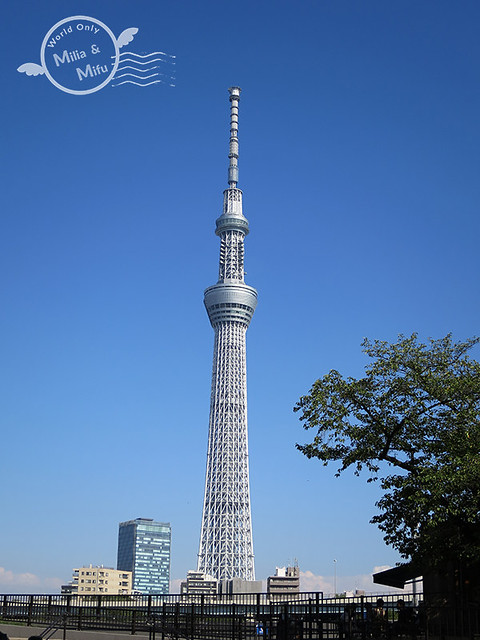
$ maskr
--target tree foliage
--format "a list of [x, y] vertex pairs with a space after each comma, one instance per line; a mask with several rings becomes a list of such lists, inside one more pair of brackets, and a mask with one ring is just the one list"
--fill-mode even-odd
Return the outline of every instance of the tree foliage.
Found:
[[337, 475], [351, 467], [357, 475], [366, 470], [368, 481], [380, 480], [384, 495], [377, 503], [381, 512], [371, 520], [383, 531], [385, 541], [398, 550], [403, 557], [431, 566], [451, 560], [470, 562], [480, 560], [480, 364], [466, 354], [480, 339], [476, 338], [454, 343], [450, 334], [427, 345], [418, 342], [417, 334], [407, 337], [400, 335], [395, 344], [364, 340], [362, 347], [371, 360], [362, 379], [346, 378], [334, 370], [315, 382], [307, 396], [301, 397], [294, 410], [299, 412], [305, 429], [316, 429], [312, 443], [296, 446], [308, 458], [317, 457], [325, 464], [338, 463]]

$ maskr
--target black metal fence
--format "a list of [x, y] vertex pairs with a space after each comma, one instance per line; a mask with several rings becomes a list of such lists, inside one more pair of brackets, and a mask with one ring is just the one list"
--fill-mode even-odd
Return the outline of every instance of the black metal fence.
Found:
[[378, 596], [362, 596], [351, 598], [324, 598], [320, 592], [283, 595], [252, 594], [183, 596], [177, 595], [138, 596], [16, 595], [0, 595], [0, 624], [13, 622], [45, 627], [50, 630], [57, 628], [83, 630], [121, 631], [131, 633], [150, 634], [150, 640], [182, 639], [197, 640], [355, 640], [411, 638], [420, 640], [434, 638], [466, 638], [480, 640], [480, 619], [478, 606], [455, 607], [426, 606], [420, 596], [403, 596], [404, 603], [400, 607], [398, 595], [381, 596], [384, 603], [378, 603]]

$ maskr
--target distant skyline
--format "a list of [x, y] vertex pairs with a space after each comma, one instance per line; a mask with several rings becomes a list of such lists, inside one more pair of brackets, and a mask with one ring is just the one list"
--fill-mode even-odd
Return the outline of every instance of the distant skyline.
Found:
[[[115, 567], [118, 523], [139, 517], [172, 523], [172, 590], [197, 565], [207, 442], [213, 337], [202, 298], [218, 271], [218, 241], [213, 232], [228, 179], [228, 86], [242, 87], [239, 181], [251, 234], [246, 238], [246, 277], [260, 293], [254, 321], [248, 331], [248, 424], [253, 537], [257, 578], [265, 580], [279, 566], [299, 561], [303, 589], [333, 592], [335, 561], [337, 590], [361, 588], [375, 592], [370, 573], [400, 560], [370, 522], [380, 488], [350, 474], [335, 479], [333, 470], [299, 454], [294, 443], [309, 440], [292, 408], [313, 382], [334, 367], [347, 376], [359, 376], [367, 362], [359, 347], [364, 337], [393, 341], [399, 333], [438, 338], [450, 332], [459, 340], [479, 333], [479, 218], [480, 6], [478, 2], [353, 0], [255, 3], [131, 0], [52, 0], [46, 3], [3, 2], [1, 27], [2, 131], [0, 267], [1, 411], [2, 452], [1, 481], [0, 592], [58, 592], [76, 566], [102, 564]], [[40, 75], [28, 77], [16, 69], [28, 61], [39, 63], [42, 38], [59, 21], [73, 15], [89, 15], [105, 23], [117, 37], [127, 28], [139, 28], [131, 47], [139, 54], [159, 50], [175, 56], [175, 82], [144, 86], [107, 86], [90, 95], [69, 95]]]

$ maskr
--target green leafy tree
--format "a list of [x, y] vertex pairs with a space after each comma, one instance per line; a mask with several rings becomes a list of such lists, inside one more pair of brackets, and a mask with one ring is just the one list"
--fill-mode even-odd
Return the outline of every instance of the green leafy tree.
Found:
[[362, 345], [365, 353], [373, 360], [366, 368], [364, 378], [344, 378], [335, 369], [315, 382], [307, 396], [301, 397], [294, 410], [299, 412], [305, 428], [317, 431], [311, 443], [296, 447], [309, 458], [317, 457], [325, 464], [337, 463], [337, 475], [351, 467], [358, 476], [364, 470], [370, 483], [378, 479], [385, 494], [376, 504], [381, 512], [371, 520], [383, 531], [385, 541], [398, 550], [401, 556], [431, 567], [453, 560], [468, 563], [480, 561], [480, 364], [466, 354], [480, 339], [476, 338], [454, 343], [450, 334], [427, 345], [418, 342], [417, 333], [409, 337], [400, 336], [395, 344], [365, 340]]

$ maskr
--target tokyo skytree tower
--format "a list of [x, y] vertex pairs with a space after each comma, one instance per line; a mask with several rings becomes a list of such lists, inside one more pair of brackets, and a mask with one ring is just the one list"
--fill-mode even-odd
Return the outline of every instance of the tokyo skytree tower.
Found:
[[204, 302], [215, 333], [205, 491], [197, 570], [221, 580], [239, 578], [250, 581], [255, 579], [249, 484], [246, 369], [246, 333], [257, 303], [257, 291], [244, 283], [244, 238], [249, 232], [248, 222], [242, 211], [242, 191], [237, 188], [238, 176], [238, 107], [241, 89], [233, 86], [229, 91], [231, 104], [228, 180], [228, 187], [224, 192], [223, 212], [216, 221], [216, 235], [220, 237], [219, 282], [205, 290]]

